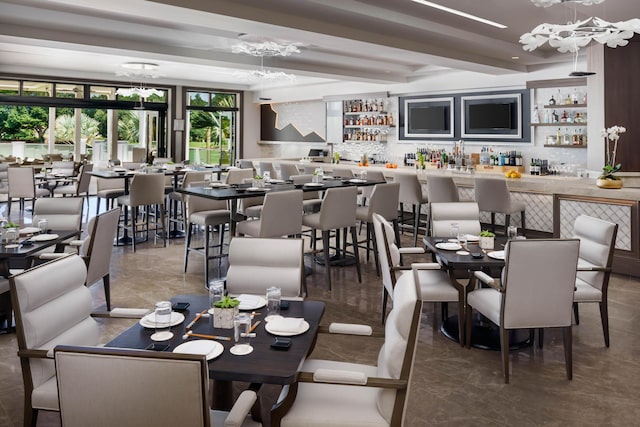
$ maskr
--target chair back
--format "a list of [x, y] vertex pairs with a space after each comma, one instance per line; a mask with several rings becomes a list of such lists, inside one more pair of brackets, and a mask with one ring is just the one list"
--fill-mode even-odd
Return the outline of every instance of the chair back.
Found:
[[383, 417], [393, 426], [403, 425], [404, 418], [408, 396], [409, 386], [417, 344], [417, 340], [422, 308], [422, 298], [420, 294], [419, 285], [414, 280], [402, 280], [397, 283], [393, 293], [393, 307], [387, 318], [385, 326], [385, 340], [378, 354], [377, 376], [387, 378], [401, 379], [407, 381], [407, 390], [378, 389], [377, 406]]
[[289, 180], [292, 176], [299, 175], [299, 171], [296, 165], [292, 163], [280, 163], [279, 168], [280, 166], [280, 178], [284, 180]]
[[333, 177], [336, 178], [349, 179], [353, 179], [354, 177], [353, 171], [349, 168], [343, 167], [334, 167], [332, 173]]
[[268, 287], [277, 286], [281, 288], [282, 298], [289, 299], [303, 299], [303, 291], [304, 264], [303, 255], [303, 239], [251, 238], [234, 237], [231, 241], [229, 247], [229, 265], [227, 275], [227, 289], [230, 294], [235, 295], [246, 293], [264, 296]]
[[478, 235], [481, 229], [478, 204], [474, 202], [458, 202], [456, 203], [431, 203], [431, 235], [437, 237], [449, 237], [451, 223], [458, 223], [461, 233]]
[[[86, 269], [84, 261], [77, 255], [69, 255], [35, 267], [10, 277], [12, 305], [15, 312], [16, 330], [19, 350], [52, 350], [57, 344], [84, 345], [97, 345], [101, 333], [99, 325], [91, 316], [92, 300], [89, 289], [85, 286], [86, 278]], [[42, 385], [55, 376], [54, 360], [41, 358], [21, 358], [26, 397], [33, 397], [33, 407], [44, 409], [58, 410], [55, 395], [51, 395], [52, 391], [31, 395], [32, 390]]]
[[87, 274], [86, 285], [91, 285], [109, 274], [110, 268], [110, 264], [113, 248], [113, 242], [116, 236], [120, 210], [118, 207], [91, 218], [88, 223], [87, 227], [88, 235], [80, 249], [80, 254], [84, 256], [87, 264]]
[[203, 186], [206, 180], [208, 178], [206, 177], [211, 175], [211, 173], [206, 171], [186, 171], [182, 179], [182, 187], [185, 188], [191, 187], [192, 183], [198, 182], [200, 186], [201, 183]]
[[52, 165], [51, 174], [62, 174], [66, 176], [73, 176], [75, 169], [75, 161], [52, 161]]
[[93, 164], [83, 164], [80, 168], [79, 179], [77, 185], [76, 191], [76, 195], [87, 194], [88, 196], [90, 183], [92, 177], [89, 173], [93, 171]]
[[292, 175], [290, 178], [296, 186], [297, 185], [311, 183], [313, 180], [313, 175], [310, 174], [306, 175], [302, 174], [304, 175]]
[[395, 236], [393, 228], [381, 215], [374, 213], [372, 216], [378, 254], [378, 258], [380, 262], [380, 266], [382, 282], [389, 295], [393, 296], [393, 291], [396, 281], [395, 273], [393, 267], [400, 265], [400, 254], [395, 242]]
[[485, 178], [475, 178], [475, 186], [474, 190], [475, 196], [475, 200], [478, 204], [480, 210], [487, 212], [510, 212], [511, 210], [510, 193], [505, 179]]
[[224, 181], [227, 184], [233, 185], [236, 184], [242, 184], [245, 179], [252, 179], [254, 176], [254, 170], [251, 168], [247, 168], [245, 169], [233, 169], [229, 170]]
[[47, 219], [48, 223], [48, 227], [52, 230], [75, 230], [80, 231], [82, 223], [82, 216], [84, 201], [83, 197], [67, 197], [59, 198], [39, 198], [35, 200], [32, 222], [35, 226], [40, 219]]
[[572, 321], [572, 308], [580, 241], [576, 239], [531, 239], [527, 240], [510, 240], [505, 247], [506, 256], [503, 277], [504, 290], [501, 310], [501, 324], [506, 329], [529, 328], [564, 327], [570, 326]]
[[165, 193], [164, 189], [165, 185], [165, 175], [162, 173], [146, 173], [142, 174], [136, 174], [132, 180], [129, 194], [131, 206], [140, 206], [158, 204], [163, 205], [164, 201]]
[[428, 199], [430, 203], [453, 202], [460, 202], [459, 193], [456, 185], [452, 177], [446, 176], [429, 175], [427, 179], [427, 185]]
[[319, 223], [323, 230], [330, 230], [354, 226], [356, 222], [357, 194], [357, 187], [351, 186], [340, 188], [330, 188], [326, 191], [321, 205]]
[[140, 169], [141, 162], [126, 162], [126, 161], [121, 163], [121, 167], [130, 170], [136, 170]]
[[124, 178], [114, 179], [96, 178], [96, 186], [97, 192], [108, 190], [120, 190], [124, 191]]
[[208, 366], [204, 356], [164, 352], [155, 352], [114, 348], [59, 346], [54, 350], [62, 425], [69, 427], [93, 426], [98, 427], [123, 426], [194, 426], [202, 427], [210, 425], [210, 414], [207, 403]]
[[388, 221], [391, 221], [397, 219], [398, 215], [399, 194], [401, 186], [399, 183], [393, 182], [395, 183], [377, 184], [375, 185], [371, 194], [368, 206], [368, 222], [372, 222], [371, 214], [375, 213], [379, 214]]
[[403, 173], [402, 172], [394, 174], [394, 183], [398, 183], [400, 186], [399, 199], [401, 203], [422, 204], [422, 190], [420, 181], [415, 173]]
[[253, 161], [249, 160], [242, 159], [238, 160], [239, 167], [242, 169], [254, 169], [254, 166]]
[[259, 165], [260, 175], [264, 175], [264, 172], [269, 172], [270, 174], [270, 178], [277, 179], [278, 177], [277, 172], [272, 162], [259, 162]]
[[173, 158], [171, 157], [157, 157], [153, 159], [153, 165], [160, 165], [173, 162]]
[[270, 192], [265, 196], [262, 211], [260, 217], [260, 236], [255, 237], [276, 237], [300, 234], [302, 229], [303, 201], [303, 192], [300, 190]]
[[[579, 262], [579, 266], [602, 267], [610, 269], [612, 265], [618, 226], [619, 225], [596, 218], [584, 215], [580, 215], [576, 219], [574, 223], [573, 237], [580, 239]], [[607, 289], [610, 273], [610, 271], [596, 271], [592, 272], [584, 271], [578, 271], [577, 278], [602, 291]]]
[[34, 169], [30, 167], [21, 167], [17, 166], [15, 167], [9, 167], [7, 171], [8, 181], [8, 196], [11, 198], [35, 198], [35, 184]]

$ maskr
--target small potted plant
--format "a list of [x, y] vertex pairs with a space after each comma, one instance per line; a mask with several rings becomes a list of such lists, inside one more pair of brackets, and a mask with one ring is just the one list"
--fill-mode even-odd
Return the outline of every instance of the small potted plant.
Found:
[[494, 243], [495, 235], [493, 232], [486, 230], [482, 230], [479, 234], [479, 245], [481, 249], [487, 249], [491, 250], [494, 249]]
[[224, 296], [223, 298], [215, 302], [213, 308], [213, 324], [214, 328], [232, 329], [234, 316], [238, 314], [240, 301], [238, 299], [227, 296]]
[[261, 175], [255, 175], [253, 179], [253, 186], [259, 188], [265, 187], [264, 186], [264, 177]]

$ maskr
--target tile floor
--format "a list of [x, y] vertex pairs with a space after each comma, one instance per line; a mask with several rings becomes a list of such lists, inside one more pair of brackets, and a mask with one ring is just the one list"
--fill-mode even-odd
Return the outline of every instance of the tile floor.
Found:
[[[511, 426], [620, 426], [639, 425], [640, 414], [640, 280], [614, 275], [610, 287], [611, 348], [604, 347], [597, 305], [581, 308], [581, 325], [573, 327], [574, 349], [574, 381], [566, 381], [561, 334], [553, 331], [546, 332], [544, 349], [529, 347], [511, 353], [511, 384], [504, 385], [499, 352], [463, 348], [441, 334], [435, 321], [439, 316], [431, 304], [425, 305], [406, 417], [406, 426], [438, 425]], [[181, 293], [205, 293], [203, 286], [202, 260], [193, 254], [187, 274], [182, 271], [183, 239], [171, 240], [165, 249], [160, 243], [140, 245], [135, 255], [130, 248], [115, 247], [112, 263], [112, 303], [121, 307], [149, 307], [156, 301]], [[313, 275], [308, 277], [309, 298], [325, 301], [327, 305], [325, 321], [364, 322], [379, 326], [381, 301], [379, 280], [376, 276], [373, 259], [363, 264], [363, 282], [358, 284], [354, 268], [334, 268], [333, 292], [325, 290], [323, 267], [313, 265]], [[14, 334], [0, 334], [0, 426], [22, 426], [23, 393], [20, 366], [16, 353], [17, 346]], [[380, 339], [320, 337], [313, 357], [375, 363]], [[102, 321], [104, 343], [131, 325], [133, 320], [111, 319]], [[60, 426], [57, 414], [42, 412], [38, 426]], [[102, 285], [94, 285], [91, 290], [97, 306], [104, 303]]]

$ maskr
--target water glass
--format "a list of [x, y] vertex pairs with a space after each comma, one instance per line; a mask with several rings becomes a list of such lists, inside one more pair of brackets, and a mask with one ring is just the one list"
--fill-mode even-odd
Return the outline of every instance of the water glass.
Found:
[[40, 231], [40, 233], [47, 233], [48, 229], [48, 220], [44, 218], [38, 221], [37, 225]]
[[5, 229], [4, 235], [4, 239], [7, 244], [13, 244], [17, 243], [18, 238], [19, 234], [17, 229], [13, 227], [12, 227]]
[[267, 317], [264, 321], [268, 321], [270, 316], [280, 315], [281, 295], [281, 288], [275, 286], [267, 288], [266, 292], [267, 308]]
[[459, 231], [457, 235], [457, 239], [459, 244], [464, 248], [466, 248], [467, 240], [467, 234]]
[[218, 301], [222, 299], [224, 295], [224, 281], [218, 280], [214, 280], [209, 283], [209, 306], [213, 308], [214, 304]]
[[171, 339], [174, 336], [170, 329], [171, 327], [171, 323], [172, 305], [170, 301], [161, 301], [156, 303], [154, 315], [155, 333], [151, 335], [151, 339], [155, 341], [163, 341]]
[[235, 344], [230, 350], [232, 354], [239, 355], [243, 355], [251, 353], [253, 350], [250, 343], [251, 317], [248, 313], [239, 313], [234, 316], [234, 338]]
[[266, 184], [269, 184], [271, 179], [269, 171], [264, 171], [263, 174], [263, 179]]
[[450, 226], [450, 230], [449, 237], [455, 239], [457, 239], [459, 234], [460, 234], [460, 228], [458, 223], [451, 223]]
[[517, 235], [517, 227], [515, 226], [509, 226], [507, 229], [507, 237], [509, 240], [514, 239]]

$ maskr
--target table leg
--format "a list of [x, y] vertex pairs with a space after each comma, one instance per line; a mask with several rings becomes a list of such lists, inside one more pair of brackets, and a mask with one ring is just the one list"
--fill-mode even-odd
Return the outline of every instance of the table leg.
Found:
[[[128, 222], [129, 214], [128, 206], [124, 206], [123, 220], [125, 226], [123, 232], [123, 236], [116, 239], [115, 245], [128, 245], [132, 244], [132, 239], [129, 235], [126, 227]], [[129, 195], [129, 176], [125, 175], [124, 178], [124, 191], [125, 195]], [[134, 235], [135, 238], [135, 232]]]

